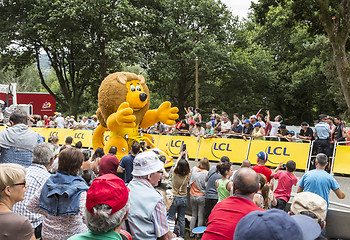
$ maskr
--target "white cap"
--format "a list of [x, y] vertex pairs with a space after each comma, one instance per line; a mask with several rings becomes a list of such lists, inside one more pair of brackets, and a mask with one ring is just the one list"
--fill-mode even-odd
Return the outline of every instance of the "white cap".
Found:
[[133, 170], [132, 175], [135, 176], [146, 176], [150, 174], [154, 173], [160, 170], [164, 169], [164, 164], [159, 159], [157, 155], [152, 151], [147, 151], [141, 153], [136, 156], [133, 162]]
[[257, 119], [256, 115], [252, 115], [251, 117], [250, 115], [250, 118], [254, 118]]

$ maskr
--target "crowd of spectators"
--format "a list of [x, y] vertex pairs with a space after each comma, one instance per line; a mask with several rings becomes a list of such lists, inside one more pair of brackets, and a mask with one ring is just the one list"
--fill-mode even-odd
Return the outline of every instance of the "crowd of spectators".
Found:
[[[245, 139], [252, 138], [258, 140], [273, 140], [293, 142], [309, 142], [312, 140], [318, 140], [318, 145], [322, 148], [322, 152], [328, 152], [327, 145], [337, 142], [345, 141], [349, 136], [345, 126], [345, 123], [340, 116], [333, 117], [327, 115], [321, 114], [318, 120], [313, 121], [313, 128], [306, 122], [301, 122], [300, 127], [300, 133], [293, 130], [288, 130], [286, 124], [283, 123], [283, 117], [277, 114], [272, 120], [269, 109], [266, 112], [266, 116], [260, 113], [247, 118], [243, 115], [239, 118], [238, 113], [234, 114], [231, 120], [225, 111], [220, 116], [214, 108], [207, 122], [205, 122], [198, 108], [193, 111], [193, 107], [185, 108], [186, 114], [184, 119], [180, 120], [173, 126], [167, 125], [160, 122], [156, 124], [144, 131], [151, 134], [176, 135], [190, 136], [208, 138], [226, 138]], [[322, 131], [321, 125], [327, 127], [327, 132]]]
[[65, 116], [57, 111], [54, 116], [50, 116], [44, 115], [42, 120], [40, 115], [36, 115], [32, 116], [29, 117], [29, 126], [32, 127], [58, 128], [80, 129], [83, 130], [93, 130], [98, 126], [99, 122], [96, 116], [97, 115], [93, 115], [88, 117], [80, 115], [79, 115], [77, 120], [74, 116]]
[[[185, 238], [185, 212], [188, 204], [187, 189], [189, 188], [190, 202], [192, 213], [190, 224], [190, 237], [194, 237], [193, 230], [198, 226], [207, 226], [201, 239], [308, 239], [326, 239], [321, 232], [326, 226], [325, 220], [328, 208], [328, 197], [330, 190], [334, 191], [338, 198], [344, 199], [345, 195], [334, 178], [325, 171], [328, 161], [327, 154], [319, 153], [316, 158], [316, 169], [307, 172], [299, 182], [294, 173], [297, 164], [291, 160], [272, 170], [265, 165], [269, 158], [268, 154], [262, 151], [257, 154], [257, 159], [254, 163], [244, 160], [239, 170], [234, 172], [229, 157], [222, 157], [216, 166], [210, 167], [209, 160], [204, 157], [199, 161], [197, 166], [190, 167], [187, 151], [184, 147], [169, 173], [165, 172], [163, 158], [156, 149], [143, 152], [139, 143], [135, 141], [128, 156], [117, 159], [115, 147], [111, 147], [106, 155], [101, 147], [96, 149], [91, 157], [90, 151], [82, 149], [78, 142], [73, 147], [71, 137], [67, 137], [63, 146], [58, 146], [54, 137], [46, 143], [25, 125], [27, 117], [23, 111], [17, 110], [10, 117], [11, 127], [0, 131], [0, 235], [0, 239], [25, 239], [122, 239], [121, 235], [127, 236], [130, 232], [133, 239], [171, 239], [176, 237]], [[287, 203], [290, 199], [292, 187], [298, 184], [298, 193], [293, 200], [289, 214], [285, 212]], [[169, 190], [160, 195], [160, 191], [164, 186], [162, 182], [164, 177], [169, 178]], [[202, 120], [198, 109], [192, 116], [197, 121]], [[168, 199], [173, 199], [169, 207], [165, 206]], [[278, 180], [277, 188], [273, 185], [274, 179]], [[275, 124], [268, 122], [273, 130]], [[281, 119], [277, 115], [275, 121]], [[316, 134], [321, 135], [316, 128]], [[224, 125], [228, 122], [225, 118]]]

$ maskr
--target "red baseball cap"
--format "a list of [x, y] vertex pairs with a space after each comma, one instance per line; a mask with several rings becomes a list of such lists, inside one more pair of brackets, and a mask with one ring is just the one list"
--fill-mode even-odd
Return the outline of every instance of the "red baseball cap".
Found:
[[110, 216], [124, 207], [128, 201], [129, 190], [122, 179], [113, 174], [104, 174], [93, 181], [87, 193], [86, 206], [87, 210], [94, 215], [93, 207], [100, 204], [104, 204], [109, 205], [112, 209]]

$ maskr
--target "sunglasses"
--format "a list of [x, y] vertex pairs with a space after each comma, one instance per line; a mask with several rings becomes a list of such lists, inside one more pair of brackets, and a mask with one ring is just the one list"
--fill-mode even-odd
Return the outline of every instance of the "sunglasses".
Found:
[[[25, 186], [26, 185], [26, 181], [22, 182], [24, 183], [18, 183], [11, 185], [14, 186], [22, 185]], [[4, 191], [7, 186], [6, 186], [0, 191]]]

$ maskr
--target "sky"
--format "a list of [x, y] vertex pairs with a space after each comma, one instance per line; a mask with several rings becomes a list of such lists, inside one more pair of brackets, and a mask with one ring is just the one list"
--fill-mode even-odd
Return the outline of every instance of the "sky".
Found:
[[[248, 14], [248, 10], [251, 4], [251, 0], [222, 0], [221, 1], [226, 4], [231, 11], [232, 11], [233, 15], [238, 15], [241, 19], [243, 18], [247, 18]], [[252, 0], [254, 2], [258, 2], [258, 0]]]

